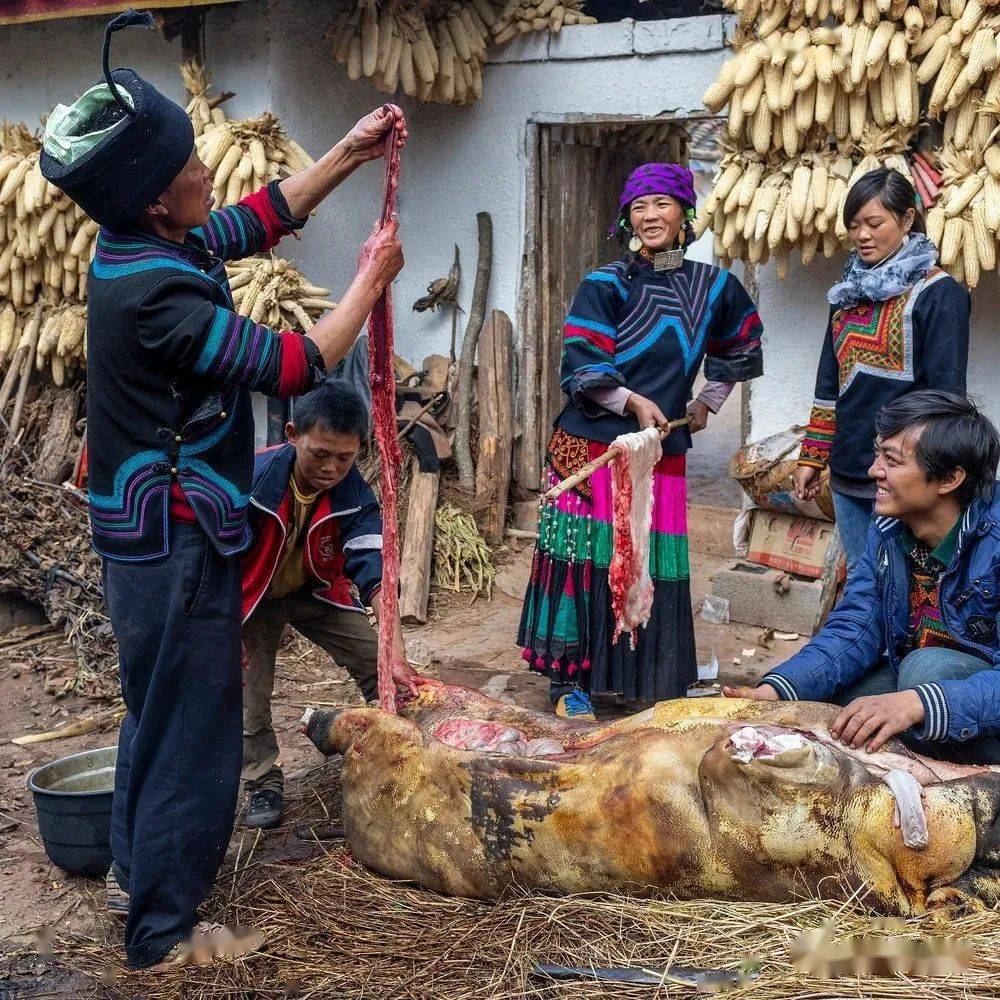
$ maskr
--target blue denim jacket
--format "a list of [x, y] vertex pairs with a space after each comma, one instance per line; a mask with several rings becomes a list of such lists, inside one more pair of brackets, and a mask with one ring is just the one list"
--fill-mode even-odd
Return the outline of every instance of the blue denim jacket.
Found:
[[[820, 632], [800, 652], [761, 679], [771, 685], [782, 699], [827, 701], [885, 661], [896, 675], [910, 640], [909, 571], [901, 539], [902, 523], [894, 518], [874, 517], [869, 530], [865, 552], [850, 577], [844, 597]], [[961, 645], [963, 650], [992, 664], [995, 669], [982, 671], [964, 680], [943, 680], [919, 685], [916, 689], [926, 711], [922, 737], [929, 741], [964, 741], [1000, 731], [1000, 654], [997, 625], [1000, 608], [1000, 491], [995, 488], [991, 499], [975, 501], [965, 512], [954, 556], [940, 583], [940, 604], [944, 627]]]

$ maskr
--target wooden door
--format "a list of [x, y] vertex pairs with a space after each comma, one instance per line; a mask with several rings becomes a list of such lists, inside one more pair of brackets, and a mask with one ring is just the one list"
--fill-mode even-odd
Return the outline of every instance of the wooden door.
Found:
[[563, 141], [559, 127], [542, 129], [540, 154], [541, 180], [541, 270], [539, 311], [541, 322], [539, 350], [539, 420], [540, 446], [543, 451], [553, 424], [565, 401], [559, 385], [563, 324], [576, 290], [584, 276], [595, 268], [618, 258], [620, 250], [616, 241], [608, 238], [608, 231], [617, 216], [620, 192], [628, 173], [645, 160], [642, 154], [624, 148]]

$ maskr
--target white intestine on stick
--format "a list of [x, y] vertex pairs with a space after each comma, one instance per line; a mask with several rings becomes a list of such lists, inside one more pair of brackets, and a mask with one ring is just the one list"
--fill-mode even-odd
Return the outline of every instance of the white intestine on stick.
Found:
[[620, 454], [612, 464], [613, 525], [613, 551], [609, 574], [615, 623], [615, 642], [623, 632], [627, 634], [634, 649], [637, 629], [647, 624], [651, 614], [654, 590], [649, 570], [649, 555], [653, 500], [653, 471], [662, 456], [661, 436], [657, 428], [653, 427], [643, 431], [621, 435], [612, 444], [620, 449]]

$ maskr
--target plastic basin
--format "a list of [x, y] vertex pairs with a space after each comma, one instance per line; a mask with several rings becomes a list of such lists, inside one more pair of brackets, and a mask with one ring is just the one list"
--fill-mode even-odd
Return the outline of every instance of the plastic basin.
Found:
[[83, 875], [104, 875], [112, 862], [110, 843], [111, 813], [117, 747], [108, 747], [78, 753], [55, 760], [36, 769], [28, 776], [27, 785], [33, 796], [39, 830], [46, 852], [53, 863], [67, 872]]

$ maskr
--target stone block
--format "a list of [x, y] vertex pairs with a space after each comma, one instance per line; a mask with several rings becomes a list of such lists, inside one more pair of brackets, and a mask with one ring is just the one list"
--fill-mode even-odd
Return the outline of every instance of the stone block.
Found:
[[537, 499], [532, 500], [516, 501], [512, 504], [512, 513], [513, 527], [523, 531], [537, 532], [539, 522], [539, 504]]
[[636, 23], [630, 19], [594, 25], [576, 25], [564, 27], [558, 35], [552, 36], [549, 45], [549, 58], [553, 60], [584, 60], [615, 57], [630, 56], [633, 52], [633, 31]]
[[784, 575], [781, 571], [737, 560], [714, 575], [712, 589], [713, 595], [728, 599], [730, 621], [755, 626], [810, 635], [816, 630], [823, 605], [823, 587], [820, 581], [791, 576], [787, 593], [779, 593], [774, 585]]
[[498, 48], [491, 48], [487, 62], [491, 64], [505, 64], [544, 61], [549, 58], [549, 31], [538, 31], [520, 35]]
[[704, 51], [714, 51], [723, 47], [723, 21], [720, 15], [636, 22], [634, 27], [633, 46], [635, 53], [642, 55]]

